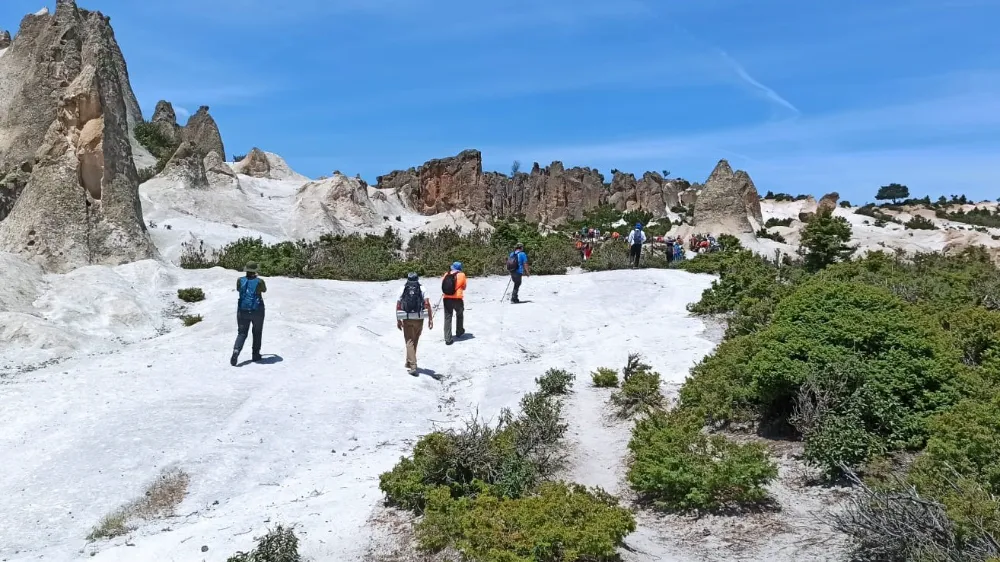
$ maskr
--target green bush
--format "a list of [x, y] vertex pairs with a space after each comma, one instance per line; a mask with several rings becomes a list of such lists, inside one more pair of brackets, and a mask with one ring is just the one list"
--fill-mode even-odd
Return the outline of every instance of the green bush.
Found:
[[204, 318], [200, 315], [183, 315], [179, 317], [183, 321], [184, 326], [189, 327], [201, 322]]
[[773, 233], [764, 228], [762, 228], [757, 231], [756, 236], [760, 238], [770, 239], [780, 243], [785, 243], [786, 239], [782, 235], [778, 233]]
[[544, 375], [534, 380], [542, 393], [550, 396], [559, 395], [564, 395], [569, 393], [575, 379], [575, 375], [564, 370], [558, 369], [549, 369]]
[[645, 498], [661, 508], [671, 510], [712, 509], [747, 506], [765, 501], [767, 497], [765, 486], [778, 476], [777, 466], [769, 457], [767, 449], [759, 443], [738, 444], [720, 435], [708, 435], [700, 431], [699, 424], [676, 414], [656, 413], [638, 422], [629, 445], [634, 457], [628, 475], [630, 485]]
[[461, 552], [465, 559], [486, 562], [610, 562], [618, 560], [617, 552], [625, 537], [636, 529], [635, 520], [631, 513], [618, 505], [617, 499], [598, 489], [591, 490], [581, 486], [559, 482], [542, 484], [537, 495], [516, 499], [502, 499], [486, 493], [473, 498], [453, 499], [446, 489], [438, 489], [430, 494], [427, 511], [416, 527], [418, 544], [423, 551], [438, 552], [450, 546]]
[[916, 215], [904, 224], [905, 229], [937, 230], [936, 225], [930, 220], [922, 216]]
[[802, 231], [801, 247], [805, 255], [805, 266], [812, 271], [817, 271], [837, 262], [848, 260], [854, 249], [845, 244], [851, 239], [852, 228], [849, 222], [843, 217], [833, 216], [830, 212], [819, 213]]
[[[681, 404], [704, 413], [711, 421], [722, 422], [745, 418], [748, 413], [764, 421], [788, 419], [798, 412], [807, 446], [806, 458], [836, 474], [840, 462], [855, 464], [878, 452], [919, 448], [926, 437], [926, 418], [958, 401], [966, 384], [959, 356], [950, 339], [932, 319], [883, 289], [857, 283], [836, 282], [821, 278], [807, 281], [777, 304], [770, 325], [759, 331], [724, 342], [716, 352], [697, 366], [681, 391]], [[853, 431], [842, 430], [853, 422]]]
[[269, 530], [264, 536], [259, 539], [255, 548], [249, 552], [240, 552], [228, 558], [226, 562], [300, 562], [302, 559], [298, 552], [298, 540], [292, 529], [277, 525], [273, 530]]
[[[704, 291], [700, 300], [688, 306], [689, 311], [699, 314], [715, 314], [734, 311], [743, 299], [764, 299], [774, 294], [782, 284], [779, 278], [778, 268], [747, 249], [733, 252], [716, 253], [719, 257], [714, 260], [715, 272], [720, 275], [720, 279], [713, 281], [712, 286]], [[702, 258], [700, 256], [688, 263], [693, 264]]]
[[545, 392], [535, 392], [523, 396], [517, 416], [505, 409], [496, 424], [492, 425], [475, 418], [466, 422], [465, 427], [459, 430], [437, 431], [422, 437], [415, 446], [411, 457], [405, 457], [390, 471], [380, 475], [380, 487], [391, 504], [418, 512], [424, 510], [430, 491], [445, 486], [455, 498], [477, 495], [488, 492], [498, 497], [518, 498], [532, 492], [545, 479], [550, 477], [563, 466], [564, 457], [561, 442], [568, 427], [562, 420], [562, 403]]
[[660, 374], [646, 369], [643, 369], [624, 379], [620, 389], [613, 394], [610, 399], [619, 417], [626, 418], [642, 413], [662, 408], [664, 398], [660, 390]]
[[618, 373], [613, 369], [602, 367], [592, 373], [592, 379], [594, 387], [603, 388], [617, 388], [618, 384]]
[[149, 177], [149, 169], [145, 169], [140, 172], [140, 178], [148, 176], [148, 179], [162, 171], [179, 146], [179, 142], [173, 142], [165, 136], [156, 124], [146, 122], [136, 123], [134, 131], [137, 141], [145, 148], [157, 159], [157, 163], [152, 169], [153, 174]]
[[767, 220], [764, 225], [764, 228], [781, 227], [789, 227], [794, 220], [790, 217], [782, 219], [778, 219], [772, 217]]
[[186, 288], [178, 290], [178, 298], [183, 301], [189, 303], [193, 303], [203, 301], [205, 298], [205, 294], [201, 288]]

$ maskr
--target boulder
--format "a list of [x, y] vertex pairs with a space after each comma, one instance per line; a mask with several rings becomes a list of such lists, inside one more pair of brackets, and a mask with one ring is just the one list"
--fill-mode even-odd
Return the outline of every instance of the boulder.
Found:
[[253, 177], [264, 178], [270, 178], [271, 168], [270, 162], [266, 154], [258, 148], [254, 147], [247, 155], [246, 157], [235, 165], [235, 172]]
[[182, 137], [182, 129], [177, 122], [175, 110], [170, 102], [162, 100], [157, 103], [151, 122], [172, 144], [178, 144]]
[[352, 230], [373, 228], [381, 224], [383, 220], [376, 210], [368, 194], [368, 186], [363, 180], [336, 173], [333, 177], [308, 183], [299, 189], [296, 194], [291, 218], [286, 226], [286, 230], [291, 237], [312, 239], [328, 233], [339, 234]]
[[223, 159], [217, 152], [211, 151], [205, 157], [203, 161], [203, 166], [209, 186], [215, 189], [240, 189], [241, 185], [236, 173]]
[[207, 177], [203, 158], [197, 148], [189, 141], [184, 141], [179, 146], [160, 174], [164, 177], [169, 178], [179, 183], [186, 188], [201, 189], [207, 189], [210, 185]]
[[[734, 173], [726, 160], [720, 160], [708, 179], [700, 193], [695, 204], [694, 219], [696, 231], [715, 235], [726, 234], [740, 235], [744, 234], [753, 235], [760, 227], [762, 223], [759, 217], [759, 197], [753, 184], [748, 175], [741, 171]], [[757, 202], [756, 208], [751, 204], [751, 199]]]
[[4, 30], [0, 30], [0, 50], [8, 48], [11, 44], [12, 40], [9, 31]]
[[839, 199], [839, 193], [833, 192], [825, 195], [821, 198], [818, 204], [817, 211], [818, 214], [827, 213], [832, 213], [836, 210]]
[[[6, 219], [0, 225], [0, 250], [24, 254], [50, 270], [60, 272], [90, 264], [117, 264], [153, 257], [157, 254], [145, 228], [138, 196], [138, 178], [132, 156], [129, 116], [131, 90], [122, 86], [127, 83], [108, 18], [97, 12], [80, 11], [72, 0], [58, 0], [55, 15], [26, 16], [10, 51], [0, 58], [0, 91], [12, 95], [0, 95], [0, 156], [6, 164], [33, 159], [28, 180]], [[26, 157], [26, 150], [37, 140], [38, 128], [48, 119], [38, 150]]]
[[215, 121], [209, 113], [209, 106], [201, 106], [189, 119], [183, 130], [182, 136], [184, 140], [191, 142], [203, 156], [214, 151], [224, 158], [226, 154], [220, 132]]

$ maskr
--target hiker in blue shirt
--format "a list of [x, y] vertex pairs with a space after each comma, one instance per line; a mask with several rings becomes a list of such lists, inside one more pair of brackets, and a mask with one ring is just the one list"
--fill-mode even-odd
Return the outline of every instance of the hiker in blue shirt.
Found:
[[239, 278], [237, 282], [237, 290], [239, 294], [237, 314], [238, 335], [234, 347], [230, 362], [232, 366], [236, 366], [252, 324], [252, 359], [255, 363], [261, 360], [260, 350], [261, 346], [263, 323], [265, 315], [265, 309], [262, 294], [267, 291], [264, 280], [258, 277], [258, 264], [249, 262], [245, 268], [246, 276]]
[[513, 288], [511, 300], [512, 303], [519, 303], [519, 289], [522, 281], [522, 277], [530, 275], [530, 269], [528, 263], [528, 259], [522, 243], [518, 243], [515, 247], [514, 251], [508, 256], [507, 264], [507, 268], [511, 275], [511, 279], [513, 283]]

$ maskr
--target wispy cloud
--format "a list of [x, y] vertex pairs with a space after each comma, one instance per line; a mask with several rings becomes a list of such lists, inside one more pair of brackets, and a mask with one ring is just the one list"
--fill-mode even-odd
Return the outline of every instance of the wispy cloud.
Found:
[[738, 77], [744, 82], [773, 102], [788, 109], [797, 115], [801, 112], [795, 106], [771, 88], [760, 82], [750, 75], [744, 67], [738, 61], [728, 54], [725, 50], [718, 48], [716, 50], [727, 64], [735, 71]]
[[179, 120], [185, 120], [189, 118], [191, 114], [189, 110], [183, 107], [178, 105], [174, 105], [174, 109], [177, 116]]

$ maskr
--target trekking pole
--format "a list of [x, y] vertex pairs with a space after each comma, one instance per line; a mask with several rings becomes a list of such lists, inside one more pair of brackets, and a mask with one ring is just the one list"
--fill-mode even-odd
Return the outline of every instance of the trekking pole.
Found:
[[509, 289], [511, 282], [512, 284], [512, 279], [509, 279], [507, 287], [506, 287], [502, 297], [501, 300], [501, 302], [503, 302], [506, 296], [506, 294]]

